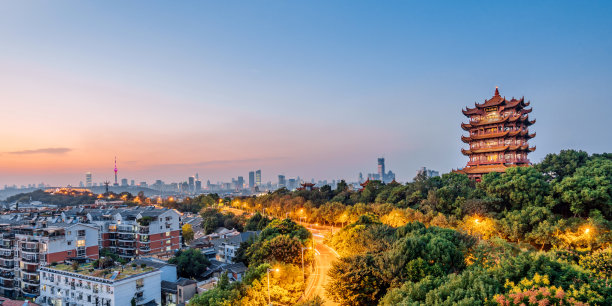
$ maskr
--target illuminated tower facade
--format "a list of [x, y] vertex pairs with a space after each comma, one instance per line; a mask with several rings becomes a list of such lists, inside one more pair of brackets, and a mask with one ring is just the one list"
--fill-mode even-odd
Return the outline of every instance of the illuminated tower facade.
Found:
[[527, 156], [530, 152], [534, 151], [536, 147], [530, 147], [528, 141], [536, 135], [529, 133], [528, 127], [535, 123], [535, 120], [529, 120], [528, 114], [532, 112], [532, 108], [527, 109], [531, 102], [525, 102], [524, 98], [508, 100], [500, 95], [496, 86], [494, 96], [481, 104], [476, 103], [474, 108], [468, 108], [462, 111], [465, 116], [469, 118], [469, 122], [461, 124], [462, 129], [469, 132], [468, 136], [461, 136], [462, 141], [469, 145], [469, 150], [461, 149], [462, 153], [470, 158], [466, 167], [458, 172], [467, 174], [471, 178], [478, 180], [485, 174], [491, 172], [504, 172], [508, 167], [517, 166], [529, 166], [530, 162]]

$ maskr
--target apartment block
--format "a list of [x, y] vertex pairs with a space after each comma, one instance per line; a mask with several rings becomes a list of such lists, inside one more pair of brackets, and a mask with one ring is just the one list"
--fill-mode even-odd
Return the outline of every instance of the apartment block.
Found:
[[0, 295], [7, 297], [34, 297], [38, 296], [40, 281], [38, 271], [41, 267], [72, 258], [91, 259], [97, 259], [99, 254], [98, 239], [98, 228], [92, 225], [76, 223], [72, 224], [60, 223], [49, 224], [44, 222], [33, 225], [0, 225]]
[[87, 220], [98, 227], [100, 231], [99, 244], [101, 248], [106, 248], [124, 258], [130, 259], [141, 256], [150, 256], [167, 257], [171, 256], [180, 249], [180, 222], [181, 214], [171, 209], [160, 209], [152, 207], [145, 208], [115, 209], [106, 211], [98, 210], [91, 210], [87, 212]]
[[161, 271], [157, 268], [144, 265], [128, 264], [124, 266], [104, 269], [98, 269], [89, 263], [78, 266], [76, 270], [71, 265], [63, 264], [53, 266], [41, 267], [40, 272], [41, 287], [40, 296], [36, 301], [42, 305], [65, 306], [81, 305], [102, 306], [129, 306], [133, 301], [138, 305], [161, 305]]

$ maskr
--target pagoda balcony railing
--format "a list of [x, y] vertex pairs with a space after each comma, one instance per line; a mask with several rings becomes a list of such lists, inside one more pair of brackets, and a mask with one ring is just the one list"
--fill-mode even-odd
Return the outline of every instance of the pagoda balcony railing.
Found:
[[526, 159], [512, 159], [506, 160], [498, 159], [500, 160], [492, 161], [485, 160], [479, 161], [471, 161], [467, 163], [467, 166], [477, 166], [481, 165], [498, 164], [517, 164], [528, 163], [530, 162]]

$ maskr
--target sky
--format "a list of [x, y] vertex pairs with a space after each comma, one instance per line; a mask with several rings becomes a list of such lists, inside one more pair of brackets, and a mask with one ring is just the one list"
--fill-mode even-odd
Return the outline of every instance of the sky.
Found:
[[612, 75], [612, 1], [179, 1], [2, 1], [0, 5], [0, 185], [38, 183], [55, 185], [78, 184], [90, 170], [96, 183], [112, 179], [113, 159], [117, 156], [120, 179], [182, 181], [197, 172], [203, 180], [224, 181], [260, 168], [264, 181], [276, 182], [278, 173], [290, 177], [356, 180], [358, 173], [376, 172], [376, 158], [385, 156], [387, 168], [395, 172], [399, 181], [410, 181], [421, 166], [445, 172], [464, 166], [468, 159], [460, 154], [463, 116], [460, 109], [492, 97], [496, 85], [507, 98], [524, 96], [534, 108], [529, 117], [538, 120], [530, 129], [538, 134], [530, 143], [538, 148], [529, 158], [537, 163], [547, 154], [566, 149], [580, 149], [591, 153], [612, 152], [610, 87]]

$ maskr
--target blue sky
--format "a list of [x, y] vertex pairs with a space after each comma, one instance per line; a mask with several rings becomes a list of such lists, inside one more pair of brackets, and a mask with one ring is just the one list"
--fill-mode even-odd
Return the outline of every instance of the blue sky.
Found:
[[[92, 171], [96, 182], [112, 177], [112, 157], [118, 155], [121, 175], [141, 181], [161, 178], [172, 182], [199, 171], [201, 177], [225, 180], [261, 167], [265, 180], [275, 181], [277, 174], [310, 178], [356, 178], [358, 172], [375, 172], [376, 156], [385, 155], [388, 168], [397, 173], [400, 181], [410, 180], [421, 165], [445, 172], [464, 165], [467, 159], [461, 155], [461, 109], [490, 97], [497, 85], [505, 97], [522, 96], [532, 101], [536, 151], [529, 156], [536, 163], [548, 153], [571, 147], [592, 152], [611, 151], [612, 137], [607, 132], [612, 107], [607, 99], [612, 76], [612, 3], [601, 1], [513, 1], [492, 3], [481, 1], [307, 1], [196, 1], [168, 2], [18, 1], [0, 3], [0, 99], [5, 110], [0, 121], [0, 174], [0, 183], [50, 182], [60, 184], [77, 183], [86, 171]], [[10, 154], [23, 151], [40, 153]]]

